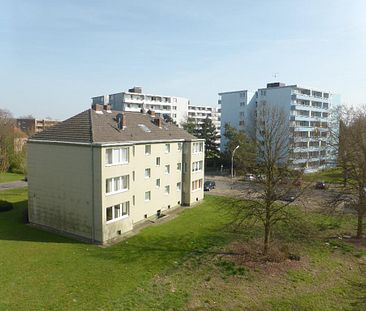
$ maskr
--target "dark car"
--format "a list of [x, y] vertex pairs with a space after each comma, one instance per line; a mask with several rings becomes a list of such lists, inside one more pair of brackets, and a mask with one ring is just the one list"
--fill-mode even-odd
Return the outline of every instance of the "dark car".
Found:
[[204, 184], [204, 191], [209, 191], [213, 189], [215, 189], [216, 184], [215, 183], [214, 181], [205, 181]]
[[322, 181], [320, 181], [315, 184], [315, 189], [325, 190], [327, 187], [326, 183]]
[[299, 192], [294, 190], [289, 190], [291, 191], [288, 191], [280, 196], [279, 199], [282, 201], [291, 202], [295, 201], [295, 199], [299, 196]]

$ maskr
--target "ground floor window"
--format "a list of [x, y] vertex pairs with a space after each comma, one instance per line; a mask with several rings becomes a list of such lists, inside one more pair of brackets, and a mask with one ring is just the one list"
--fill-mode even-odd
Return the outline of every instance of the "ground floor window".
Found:
[[202, 189], [202, 179], [200, 179], [198, 180], [192, 181], [192, 191]]
[[106, 221], [109, 222], [115, 220], [121, 219], [129, 216], [129, 210], [130, 204], [128, 200], [127, 202], [125, 202], [111, 206], [106, 208]]

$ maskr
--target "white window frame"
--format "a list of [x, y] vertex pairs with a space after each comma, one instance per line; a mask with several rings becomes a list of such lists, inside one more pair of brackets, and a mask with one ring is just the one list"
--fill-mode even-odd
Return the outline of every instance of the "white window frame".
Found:
[[[109, 178], [106, 179], [106, 184], [105, 194], [108, 195], [125, 192], [129, 190], [129, 175], [125, 175], [121, 176]], [[110, 181], [111, 185], [111, 191], [107, 192], [108, 185], [107, 187], [107, 185]], [[126, 188], [123, 188], [124, 182], [124, 178], [126, 178], [125, 184], [126, 182]], [[116, 191], [116, 185], [118, 184], [120, 189], [117, 189]]]
[[178, 182], [176, 185], [176, 189], [177, 191], [181, 191], [181, 182]]
[[144, 174], [144, 178], [147, 179], [151, 178], [151, 168], [146, 168]]
[[177, 171], [182, 171], [182, 163], [178, 162], [180, 163], [177, 163]]
[[167, 175], [170, 174], [170, 165], [165, 165], [164, 173]]
[[170, 193], [170, 185], [166, 185], [164, 188], [164, 193], [165, 195], [169, 195]]
[[[105, 211], [106, 211], [106, 214], [105, 219], [107, 224], [112, 223], [119, 220], [124, 219], [129, 217], [130, 213], [130, 203], [131, 202], [128, 201], [106, 207]], [[107, 216], [108, 212], [107, 211], [109, 209], [111, 209], [112, 213], [112, 218], [109, 220], [107, 220]], [[119, 215], [116, 215], [116, 210], [118, 206], [119, 211]], [[127, 211], [124, 215], [123, 212], [123, 211], [125, 207]]]
[[156, 161], [155, 162], [156, 166], [160, 166], [161, 164], [161, 158], [160, 157], [156, 157]]
[[196, 161], [192, 163], [192, 171], [193, 173], [197, 172], [201, 172], [203, 169], [203, 162], [202, 160], [200, 161]]
[[151, 151], [152, 147], [151, 149], [151, 144], [147, 144], [146, 146], [145, 144], [145, 155], [151, 155]]
[[125, 147], [121, 148], [109, 148], [105, 149], [105, 165], [108, 166], [121, 165], [128, 164], [129, 162], [129, 149], [128, 147]]
[[202, 179], [198, 179], [193, 181], [192, 182], [191, 188], [192, 192], [196, 192], [197, 191], [202, 190], [203, 181]]
[[182, 151], [183, 143], [182, 142], [178, 142], [178, 151]]
[[165, 153], [170, 153], [170, 149], [171, 147], [169, 143], [166, 143], [165, 146]]
[[159, 177], [157, 180], [156, 178], [155, 186], [156, 184], [156, 188], [160, 188], [161, 182]]
[[[151, 191], [146, 191], [145, 194], [144, 201], [147, 202], [151, 201]], [[146, 197], [147, 194], [150, 194], [147, 196], [149, 196], [147, 200]]]

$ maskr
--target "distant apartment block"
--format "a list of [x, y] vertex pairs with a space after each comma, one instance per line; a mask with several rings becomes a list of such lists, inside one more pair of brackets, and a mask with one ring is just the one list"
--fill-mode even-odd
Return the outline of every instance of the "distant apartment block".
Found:
[[42, 228], [83, 239], [93, 243], [107, 243], [117, 239], [133, 229], [137, 224], [147, 220], [154, 220], [168, 210], [180, 206], [191, 205], [203, 199], [204, 167], [204, 141], [195, 137], [173, 124], [166, 122], [154, 113], [110, 111], [109, 106], [94, 104], [92, 109], [87, 110], [69, 119], [31, 137], [28, 143], [28, 159], [29, 219], [30, 223]]
[[229, 124], [233, 127], [241, 131], [248, 131], [254, 124], [251, 119], [255, 108], [255, 92], [251, 92], [246, 90], [240, 90], [238, 91], [233, 91], [223, 92], [219, 93], [219, 99], [218, 103], [221, 108], [221, 139], [220, 148], [221, 152], [223, 152], [227, 143], [224, 135], [225, 129], [225, 124]]
[[[289, 136], [287, 153], [289, 162], [294, 169], [303, 169], [307, 172], [316, 171], [325, 167], [335, 166], [336, 162], [331, 142], [334, 138], [330, 136], [331, 131], [336, 131], [338, 125], [332, 122], [332, 109], [340, 104], [340, 97], [327, 91], [295, 85], [286, 85], [282, 83], [269, 83], [266, 88], [262, 88], [248, 96], [249, 92], [247, 91], [230, 92], [220, 93], [220, 100], [222, 115], [222, 131], [225, 123], [229, 123], [234, 127], [248, 133], [251, 129], [255, 128], [256, 120], [257, 107], [262, 105], [275, 106], [281, 108], [288, 118]], [[334, 140], [332, 144], [334, 148]]]
[[111, 105], [111, 109], [115, 111], [121, 111], [140, 112], [142, 109], [146, 111], [150, 110], [162, 116], [170, 116], [177, 124], [181, 124], [186, 119], [189, 103], [190, 101], [186, 98], [171, 96], [167, 96], [143, 93], [142, 87], [134, 87], [128, 91], [102, 96], [97, 96], [92, 98], [92, 104]]
[[[198, 125], [202, 124], [205, 119], [207, 118], [211, 119], [216, 128], [216, 129], [218, 136], [220, 136], [221, 124], [221, 113], [220, 108], [216, 107], [208, 106], [199, 106], [190, 104], [188, 107], [188, 118], [193, 119]], [[220, 145], [220, 138], [218, 138], [216, 142]]]
[[44, 130], [61, 122], [62, 121], [47, 119], [39, 119], [23, 118], [20, 118], [16, 119], [16, 126], [25, 133], [29, 135], [31, 135], [35, 133], [38, 133]]

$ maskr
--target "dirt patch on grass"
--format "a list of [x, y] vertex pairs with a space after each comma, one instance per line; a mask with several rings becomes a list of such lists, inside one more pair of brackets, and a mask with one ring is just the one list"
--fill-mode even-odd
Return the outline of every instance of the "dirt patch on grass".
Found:
[[285, 272], [291, 269], [303, 267], [305, 264], [305, 260], [299, 256], [296, 250], [290, 251], [289, 245], [276, 243], [271, 245], [268, 254], [264, 255], [263, 252], [263, 246], [262, 241], [254, 240], [255, 241], [243, 242], [235, 241], [228, 245], [224, 253], [217, 256], [217, 260], [233, 262], [236, 265], [243, 266], [255, 271], [267, 273], [273, 275]]

